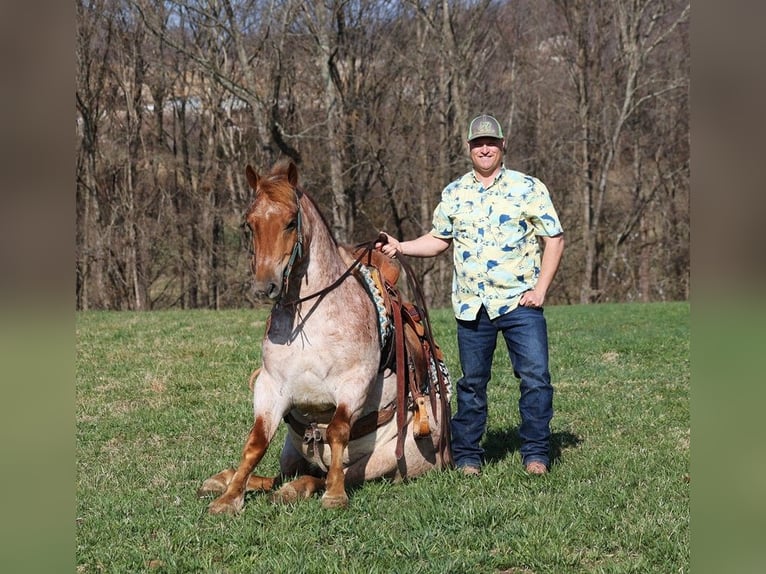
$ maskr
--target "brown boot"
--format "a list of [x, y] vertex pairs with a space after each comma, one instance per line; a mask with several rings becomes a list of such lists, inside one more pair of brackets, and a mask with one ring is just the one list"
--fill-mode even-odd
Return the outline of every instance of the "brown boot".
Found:
[[548, 470], [545, 464], [541, 462], [537, 461], [533, 461], [525, 465], [525, 469], [528, 474], [533, 475], [542, 475], [547, 474]]

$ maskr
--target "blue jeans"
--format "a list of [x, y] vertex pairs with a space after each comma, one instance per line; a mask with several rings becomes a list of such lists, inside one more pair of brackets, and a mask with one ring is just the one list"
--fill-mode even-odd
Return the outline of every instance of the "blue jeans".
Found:
[[480, 443], [486, 429], [487, 417], [487, 385], [491, 377], [491, 368], [498, 332], [502, 332], [516, 377], [520, 379], [520, 395], [519, 399], [521, 454], [523, 464], [538, 460], [548, 466], [550, 461], [550, 421], [553, 415], [553, 389], [549, 375], [547, 327], [542, 308], [520, 307], [491, 321], [483, 305], [474, 321], [457, 320], [457, 337], [463, 377], [457, 382], [457, 411], [451, 422], [453, 458], [456, 466], [481, 466], [484, 451]]

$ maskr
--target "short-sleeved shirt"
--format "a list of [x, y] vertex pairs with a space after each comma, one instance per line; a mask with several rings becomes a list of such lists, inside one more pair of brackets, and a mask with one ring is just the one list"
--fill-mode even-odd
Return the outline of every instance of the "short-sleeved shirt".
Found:
[[452, 239], [454, 266], [452, 292], [452, 302], [455, 315], [458, 319], [473, 320], [483, 304], [491, 319], [517, 308], [521, 294], [535, 287], [540, 271], [541, 249], [536, 236], [554, 236], [564, 232], [546, 186], [536, 178], [502, 167], [491, 185], [486, 189], [472, 171], [447, 185], [442, 192], [440, 202], [434, 210], [431, 234], [442, 239]]

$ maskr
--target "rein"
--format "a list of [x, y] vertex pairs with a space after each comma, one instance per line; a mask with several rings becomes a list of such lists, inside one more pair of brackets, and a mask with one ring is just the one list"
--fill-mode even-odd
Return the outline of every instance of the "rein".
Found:
[[[285, 302], [280, 301], [279, 305], [283, 307], [294, 306], [304, 302], [324, 295], [336, 288], [347, 278], [352, 275], [353, 271], [361, 262], [364, 257], [369, 255], [374, 248], [376, 242], [386, 237], [382, 235], [371, 241], [358, 244], [356, 247], [364, 247], [365, 249], [339, 277], [332, 283], [326, 287], [314, 293], [291, 301]], [[284, 289], [286, 290], [289, 274], [292, 270], [292, 266], [296, 258], [296, 251], [301, 252], [297, 257], [302, 257], [302, 234], [300, 230], [300, 208], [298, 211], [298, 240], [294, 248], [289, 262], [284, 274]]]

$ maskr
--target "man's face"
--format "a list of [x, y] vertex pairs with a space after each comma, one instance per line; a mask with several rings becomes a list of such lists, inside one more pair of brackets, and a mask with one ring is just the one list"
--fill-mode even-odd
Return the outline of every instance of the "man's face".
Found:
[[502, 164], [503, 156], [503, 140], [490, 137], [480, 137], [469, 142], [470, 155], [473, 165], [477, 172], [483, 175], [490, 175]]

